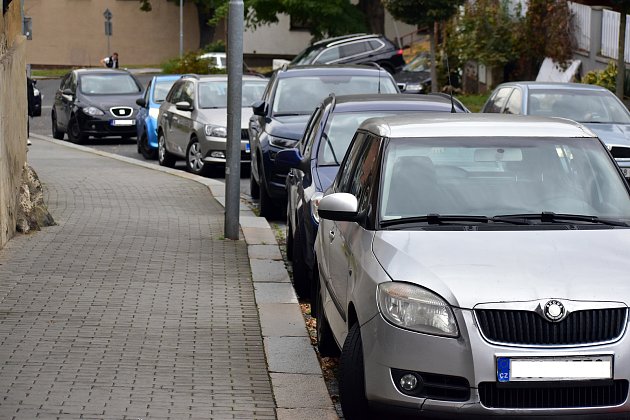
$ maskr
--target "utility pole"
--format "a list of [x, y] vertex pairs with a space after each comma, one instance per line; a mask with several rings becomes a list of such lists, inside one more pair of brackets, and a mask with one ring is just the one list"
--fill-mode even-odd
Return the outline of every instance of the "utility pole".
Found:
[[180, 60], [183, 56], [183, 0], [180, 0], [179, 17], [179, 26], [180, 24], [179, 33], [179, 54]]
[[234, 240], [239, 240], [240, 183], [241, 123], [243, 60], [244, 5], [243, 0], [229, 0], [228, 23], [227, 65], [228, 75], [227, 142], [226, 171], [225, 230], [225, 237]]
[[109, 58], [110, 54], [110, 38], [112, 34], [112, 23], [111, 21], [113, 16], [110, 10], [108, 8], [104, 11], [103, 15], [105, 19], [105, 34], [107, 38], [107, 55]]

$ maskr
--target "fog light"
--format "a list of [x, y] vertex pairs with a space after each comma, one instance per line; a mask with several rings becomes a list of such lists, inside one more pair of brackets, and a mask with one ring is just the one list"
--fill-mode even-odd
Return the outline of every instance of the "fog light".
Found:
[[225, 159], [225, 153], [221, 151], [215, 151], [211, 152], [210, 156], [214, 158], [218, 158]]
[[402, 389], [408, 392], [414, 391], [416, 388], [418, 384], [418, 380], [416, 376], [412, 374], [404, 374], [400, 379], [400, 385]]

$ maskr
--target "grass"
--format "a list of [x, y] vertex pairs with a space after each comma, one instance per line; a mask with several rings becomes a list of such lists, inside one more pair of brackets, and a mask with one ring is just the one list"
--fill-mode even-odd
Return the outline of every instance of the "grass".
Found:
[[36, 77], [53, 77], [58, 78], [63, 76], [67, 73], [73, 69], [71, 68], [56, 68], [52, 69], [31, 69], [31, 76]]
[[483, 94], [479, 94], [461, 95], [455, 96], [472, 112], [479, 112], [490, 94], [490, 92]]

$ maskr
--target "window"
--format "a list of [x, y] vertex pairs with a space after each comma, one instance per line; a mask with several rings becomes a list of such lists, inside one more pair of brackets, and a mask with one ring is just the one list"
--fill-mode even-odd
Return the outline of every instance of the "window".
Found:
[[195, 103], [193, 97], [194, 99], [194, 86], [192, 82], [186, 82], [183, 87], [181, 93], [181, 101], [183, 101], [187, 102], [192, 105]]
[[500, 113], [502, 110], [512, 90], [511, 86], [510, 87], [502, 88], [497, 91], [495, 95], [491, 98], [487, 105], [482, 112], [493, 113]]
[[521, 114], [522, 108], [522, 93], [519, 88], [515, 88], [510, 96], [506, 106], [503, 113], [508, 114], [513, 114], [517, 115]]
[[332, 47], [328, 49], [327, 49], [318, 56], [313, 62], [322, 64], [329, 63], [333, 61], [338, 60], [340, 57], [340, 51], [339, 47]]
[[310, 156], [314, 141], [319, 131], [321, 121], [324, 113], [322, 109], [318, 108], [314, 113], [311, 119], [299, 146], [303, 157]]
[[349, 57], [358, 55], [363, 54], [367, 52], [369, 48], [368, 43], [364, 41], [359, 42], [355, 42], [343, 45], [340, 46], [340, 53], [341, 57]]
[[339, 172], [340, 176], [338, 178], [337, 188], [339, 192], [350, 192], [352, 179], [352, 169], [357, 158], [361, 154], [366, 142], [366, 134], [364, 133], [358, 132], [355, 136], [351, 144], [350, 149], [343, 161]]
[[176, 83], [169, 93], [167, 97], [167, 101], [174, 104], [180, 101], [182, 88], [184, 84], [182, 81]]
[[372, 136], [368, 136], [365, 141], [365, 145], [362, 149], [361, 153], [358, 157], [351, 176], [351, 182], [349, 192], [357, 198], [359, 211], [363, 210], [367, 208], [368, 202], [374, 182], [374, 178], [378, 164], [378, 160], [380, 147], [380, 141]]

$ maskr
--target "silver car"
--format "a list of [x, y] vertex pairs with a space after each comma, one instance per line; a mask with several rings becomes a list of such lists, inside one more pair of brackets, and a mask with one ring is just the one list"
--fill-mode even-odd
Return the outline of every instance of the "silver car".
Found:
[[[158, 161], [160, 165], [173, 167], [178, 158], [185, 158], [187, 170], [195, 174], [204, 175], [211, 166], [224, 165], [226, 160], [227, 124], [227, 75], [204, 76], [188, 75], [183, 77], [174, 84], [160, 107], [158, 117]], [[249, 163], [251, 159], [248, 128], [248, 122], [252, 114], [251, 104], [261, 98], [267, 84], [267, 79], [254, 76], [244, 76], [242, 83], [241, 137], [241, 162]]]
[[416, 415], [465, 416], [521, 415], [532, 416], [617, 414], [629, 418], [630, 338], [626, 335], [630, 297], [630, 192], [623, 176], [603, 144], [589, 129], [570, 120], [502, 115], [435, 114], [431, 116], [400, 116], [366, 120], [358, 129], [335, 180], [317, 209], [321, 220], [315, 246], [319, 284], [315, 308], [320, 352], [326, 356], [341, 348], [339, 383], [342, 408], [346, 419], [365, 419], [374, 407], [398, 410]]

